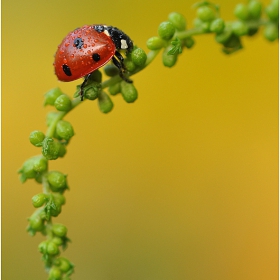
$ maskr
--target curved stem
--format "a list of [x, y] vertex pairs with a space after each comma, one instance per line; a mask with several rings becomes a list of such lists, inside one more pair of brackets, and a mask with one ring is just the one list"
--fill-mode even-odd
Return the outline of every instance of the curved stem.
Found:
[[[59, 112], [49, 127], [47, 131], [46, 136], [51, 137], [54, 135], [55, 129], [58, 121], [62, 119], [67, 114], [77, 106], [82, 103], [80, 99], [81, 98], [75, 98], [72, 102], [72, 109], [66, 112]], [[195, 35], [208, 34], [214, 33], [215, 32], [206, 31], [201, 28], [195, 28], [191, 29], [182, 31], [178, 31], [175, 33], [174, 38], [177, 37], [180, 39], [185, 39]], [[137, 68], [129, 75], [132, 76], [137, 73], [146, 68], [155, 58], [159, 53], [162, 50], [160, 49], [156, 50], [151, 50], [147, 55], [147, 59], [145, 65]], [[249, 28], [257, 28], [261, 26], [265, 25], [270, 21], [262, 19], [257, 19], [259, 20], [249, 20], [245, 22]], [[101, 84], [102, 89], [104, 89], [121, 81], [123, 79], [119, 76], [114, 76], [105, 81]], [[235, 21], [230, 21], [232, 22], [226, 22], [226, 24], [231, 24]]]
[[68, 112], [59, 112], [55, 118], [54, 118], [52, 122], [48, 128], [47, 133], [46, 131], [46, 136], [48, 137], [52, 137], [54, 134], [56, 128], [57, 122], [63, 118], [66, 114]]
[[53, 137], [56, 127], [58, 121], [62, 119], [63, 119], [63, 117], [71, 111], [82, 102], [80, 99], [81, 98], [76, 98], [72, 100], [72, 108], [68, 111], [58, 112], [56, 116], [55, 116], [46, 133], [46, 136], [49, 137]]

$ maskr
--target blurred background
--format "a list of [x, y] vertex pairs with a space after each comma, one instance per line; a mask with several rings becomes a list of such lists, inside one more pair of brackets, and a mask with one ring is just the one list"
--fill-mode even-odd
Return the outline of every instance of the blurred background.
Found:
[[[278, 43], [267, 43], [261, 32], [252, 38], [243, 39], [244, 49], [230, 56], [224, 55], [212, 35], [195, 36], [196, 44], [193, 49], [184, 51], [175, 67], [168, 69], [163, 66], [160, 55], [146, 70], [132, 77], [140, 95], [135, 104], [126, 104], [120, 96], [111, 97], [116, 107], [107, 115], [100, 113], [96, 102], [85, 101], [65, 118], [73, 125], [75, 133], [65, 158], [50, 162], [50, 170], [58, 170], [68, 175], [70, 190], [65, 193], [67, 202], [60, 216], [53, 220], [68, 226], [68, 235], [72, 242], [62, 255], [67, 257], [76, 265], [73, 279], [120, 280], [251, 280], [278, 279]], [[190, 29], [196, 13], [192, 6], [195, 1], [145, 1], [73, 1], [61, 0], [38, 1], [2, 0], [2, 280], [27, 279], [32, 280], [47, 279], [37, 246], [45, 238], [39, 234], [32, 238], [26, 233], [27, 219], [34, 211], [31, 201], [32, 196], [41, 192], [41, 185], [29, 180], [23, 185], [19, 182], [17, 171], [25, 160], [41, 151], [30, 144], [28, 138], [32, 130], [46, 131], [45, 116], [52, 108], [43, 106], [43, 93], [57, 86], [72, 97], [79, 80], [69, 83], [58, 82], [55, 76], [52, 64], [57, 46], [68, 32], [85, 24], [104, 23], [116, 26], [126, 32], [138, 46], [147, 51], [146, 40], [157, 34], [158, 25], [165, 20], [170, 12], [176, 11], [185, 15]], [[222, 18], [233, 21], [233, 10], [239, 0], [219, 0]]]

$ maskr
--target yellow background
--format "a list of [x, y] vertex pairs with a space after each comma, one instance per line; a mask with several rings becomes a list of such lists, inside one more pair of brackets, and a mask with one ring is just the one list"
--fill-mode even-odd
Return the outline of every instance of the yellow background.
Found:
[[[120, 95], [112, 98], [115, 106], [112, 112], [106, 115], [100, 113], [95, 102], [86, 101], [65, 118], [72, 123], [76, 134], [68, 147], [68, 154], [62, 159], [50, 162], [50, 169], [67, 173], [70, 190], [66, 192], [67, 203], [56, 221], [66, 225], [72, 242], [64, 253], [77, 267], [72, 279], [126, 280], [273, 280], [278, 278], [278, 50], [278, 44], [265, 41], [261, 33], [245, 40], [243, 50], [231, 56], [224, 56], [212, 35], [197, 36], [195, 48], [183, 52], [175, 68], [169, 69], [162, 66], [160, 55], [146, 70], [132, 77], [140, 95], [135, 104], [126, 104]], [[37, 246], [44, 238], [39, 234], [32, 238], [25, 231], [27, 219], [34, 211], [30, 198], [41, 191], [41, 186], [30, 180], [21, 186], [16, 173], [26, 159], [41, 152], [29, 143], [28, 134], [34, 130], [46, 131], [45, 116], [52, 108], [42, 106], [44, 93], [57, 86], [72, 96], [79, 81], [68, 83], [58, 82], [53, 73], [53, 56], [59, 43], [68, 32], [85, 24], [104, 23], [116, 26], [125, 31], [138, 46], [147, 50], [145, 43], [148, 38], [157, 34], [158, 24], [166, 19], [169, 12], [178, 11], [185, 15], [190, 29], [196, 12], [191, 7], [194, 1], [125, 1], [3, 0], [2, 5], [2, 216], [2, 280], [27, 279], [47, 279]], [[233, 20], [233, 9], [238, 0], [220, 0], [222, 18]]]

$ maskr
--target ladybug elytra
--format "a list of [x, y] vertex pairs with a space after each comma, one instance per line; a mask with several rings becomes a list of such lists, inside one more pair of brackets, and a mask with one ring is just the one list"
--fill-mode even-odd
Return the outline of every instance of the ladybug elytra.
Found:
[[83, 89], [86, 84], [89, 77], [92, 72], [98, 69], [107, 63], [112, 59], [113, 62], [119, 70], [120, 77], [127, 82], [131, 83], [132, 81], [125, 76], [124, 58], [119, 51], [124, 50], [131, 52], [133, 48], [133, 41], [123, 32], [115, 27], [103, 25], [85, 25], [84, 27], [78, 28], [71, 32], [66, 36], [58, 47], [58, 49], [55, 55], [55, 61], [54, 63], [55, 73], [59, 80], [67, 82], [76, 80], [85, 76], [85, 79], [81, 86], [81, 100], [83, 100]]

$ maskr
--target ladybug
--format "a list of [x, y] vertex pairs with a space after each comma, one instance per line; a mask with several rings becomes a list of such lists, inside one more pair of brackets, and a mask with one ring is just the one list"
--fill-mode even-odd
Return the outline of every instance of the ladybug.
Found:
[[129, 83], [133, 82], [125, 76], [124, 58], [119, 51], [124, 49], [128, 53], [132, 51], [133, 47], [133, 42], [125, 33], [116, 27], [103, 25], [87, 25], [76, 29], [67, 35], [59, 46], [55, 56], [54, 66], [56, 75], [59, 80], [66, 82], [73, 81], [82, 77], [85, 78], [81, 86], [81, 100], [83, 100], [83, 90], [92, 72], [100, 68], [111, 60], [119, 70], [119, 74], [122, 79]]

